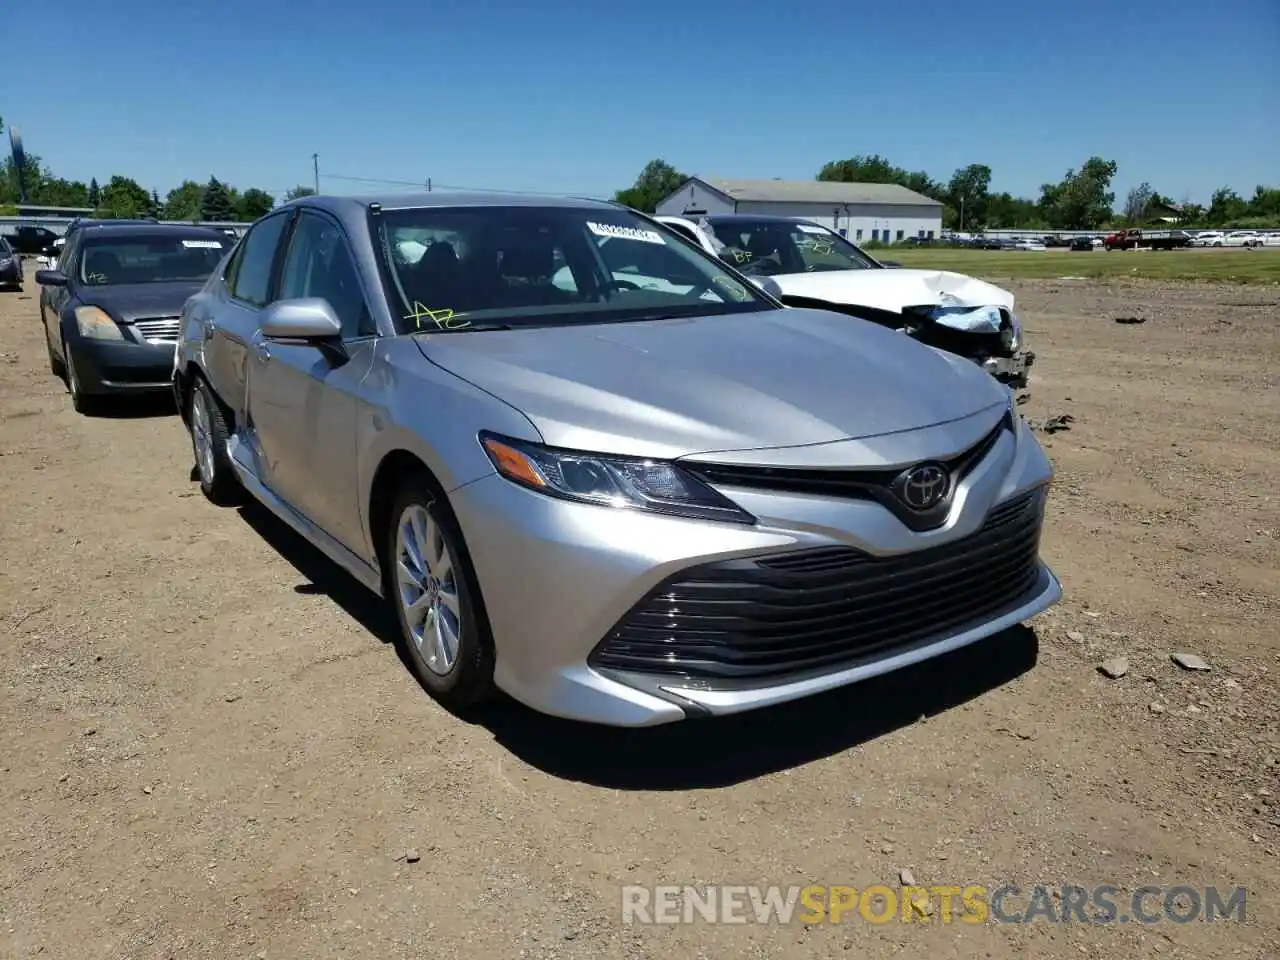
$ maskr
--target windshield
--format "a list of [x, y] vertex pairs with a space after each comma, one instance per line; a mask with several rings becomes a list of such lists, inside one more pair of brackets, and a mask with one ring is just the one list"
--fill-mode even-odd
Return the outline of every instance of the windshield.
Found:
[[11, 255], [12, 251], [7, 241], [4, 237], [0, 237], [0, 257], [6, 257]]
[[847, 270], [877, 269], [881, 266], [847, 240], [832, 231], [814, 224], [781, 220], [764, 220], [756, 221], [734, 218], [710, 218], [709, 225], [715, 237], [725, 247], [720, 252], [721, 257], [748, 275], [774, 275]]
[[86, 241], [80, 263], [80, 281], [92, 286], [192, 281], [201, 282], [207, 279], [232, 244], [229, 238], [158, 235], [134, 235], [121, 237], [93, 239]]
[[485, 328], [635, 321], [756, 311], [776, 308], [751, 286], [727, 272], [713, 259], [657, 229], [625, 209], [555, 206], [496, 206], [432, 207], [383, 211], [371, 217], [390, 304], [399, 332], [476, 330]]

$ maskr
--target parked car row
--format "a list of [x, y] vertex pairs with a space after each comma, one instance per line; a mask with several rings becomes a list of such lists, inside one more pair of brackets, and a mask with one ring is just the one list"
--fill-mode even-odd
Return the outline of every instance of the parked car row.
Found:
[[1193, 238], [1190, 245], [1200, 247], [1228, 247], [1253, 248], [1274, 245], [1280, 246], [1280, 234], [1264, 234], [1257, 231], [1242, 230], [1238, 231], [1202, 231]]
[[37, 274], [52, 366], [64, 366], [73, 397], [87, 398], [90, 375], [101, 389], [170, 389], [189, 433], [201, 490], [218, 505], [254, 498], [389, 604], [406, 658], [426, 689], [452, 710], [468, 707], [500, 690], [548, 714], [634, 727], [764, 707], [882, 674], [996, 634], [1057, 602], [1062, 591], [1038, 551], [1052, 468], [1007, 390], [975, 363], [844, 311], [785, 305], [778, 297], [798, 256], [816, 290], [853, 268], [876, 280], [885, 311], [899, 310], [904, 282], [921, 294], [954, 284], [950, 276], [847, 266], [857, 254], [793, 223], [743, 221], [711, 226], [717, 239], [751, 256], [741, 270], [674, 227], [610, 202], [434, 193], [404, 197], [296, 199], [259, 220], [234, 247], [216, 231], [155, 225], [90, 227], [69, 240], [56, 268]]

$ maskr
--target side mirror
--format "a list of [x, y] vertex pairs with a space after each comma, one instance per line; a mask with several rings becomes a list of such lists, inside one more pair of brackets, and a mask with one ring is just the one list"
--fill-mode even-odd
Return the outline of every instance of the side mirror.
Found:
[[783, 295], [783, 291], [776, 281], [769, 277], [755, 276], [748, 276], [748, 280], [768, 295], [780, 300]]
[[66, 275], [59, 270], [53, 269], [43, 269], [36, 272], [35, 278], [38, 285], [56, 287], [65, 287], [68, 281]]
[[299, 298], [274, 302], [264, 310], [260, 331], [267, 340], [298, 341], [310, 344], [322, 350], [334, 363], [339, 364], [346, 362], [348, 355], [341, 338], [341, 323], [328, 301], [322, 298]]
[[264, 337], [277, 340], [300, 340], [315, 343], [341, 338], [341, 324], [328, 301], [322, 298], [299, 298], [271, 303], [264, 311], [261, 331]]

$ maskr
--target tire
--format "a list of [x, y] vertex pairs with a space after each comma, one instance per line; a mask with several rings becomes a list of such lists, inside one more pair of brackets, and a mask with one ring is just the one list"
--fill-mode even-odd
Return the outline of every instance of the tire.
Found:
[[[491, 635], [471, 561], [462, 534], [446, 501], [435, 496], [423, 479], [404, 483], [394, 498], [382, 539], [384, 597], [395, 615], [401, 655], [426, 690], [450, 712], [459, 712], [493, 697], [494, 654]], [[415, 617], [410, 607], [416, 607], [431, 593], [438, 599], [427, 601], [421, 617]], [[414, 558], [424, 552], [425, 564], [418, 564]], [[414, 549], [413, 544], [427, 544], [426, 551]], [[424, 572], [430, 583], [423, 589]]]
[[222, 410], [211, 388], [203, 378], [197, 377], [191, 395], [188, 421], [197, 476], [203, 493], [210, 502], [220, 506], [233, 506], [242, 502], [244, 492], [227, 453], [227, 446], [230, 436]]
[[102, 404], [98, 397], [84, 393], [75, 366], [71, 349], [64, 338], [63, 345], [63, 353], [65, 358], [66, 384], [71, 398], [73, 409], [78, 413], [88, 416], [95, 415], [101, 408]]
[[65, 381], [67, 374], [66, 368], [62, 360], [57, 356], [49, 339], [48, 330], [45, 320], [44, 315], [42, 310], [41, 317], [42, 329], [46, 343], [50, 372], [56, 377]]

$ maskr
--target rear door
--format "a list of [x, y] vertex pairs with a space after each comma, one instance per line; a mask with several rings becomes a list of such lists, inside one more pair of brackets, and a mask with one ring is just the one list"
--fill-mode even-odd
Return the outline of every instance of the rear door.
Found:
[[306, 209], [299, 216], [289, 236], [281, 264], [277, 299], [323, 298], [341, 320], [345, 359], [311, 344], [255, 339], [248, 366], [248, 410], [259, 442], [272, 491], [317, 526], [350, 549], [362, 541], [357, 481], [356, 436], [361, 384], [372, 363], [377, 330], [349, 241], [339, 222], [321, 211]]
[[295, 212], [288, 210], [265, 218], [251, 228], [227, 264], [216, 296], [204, 300], [193, 314], [192, 320], [203, 329], [205, 369], [219, 395], [240, 415], [245, 408], [245, 372], [250, 346], [258, 330], [261, 310], [272, 300], [272, 286], [282, 238]]

